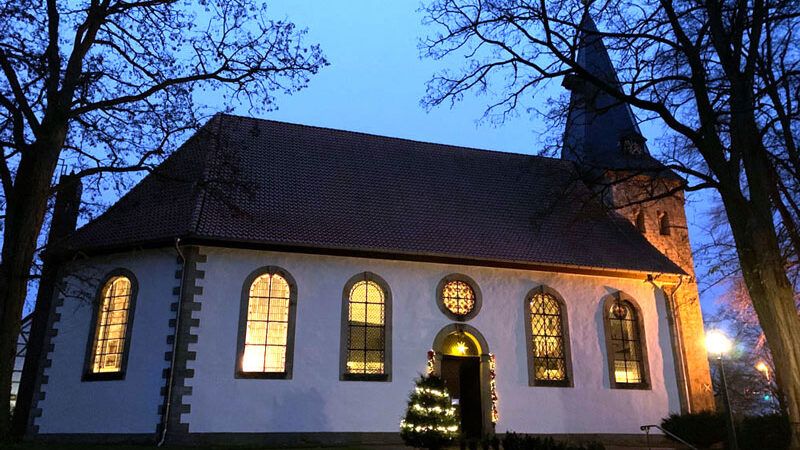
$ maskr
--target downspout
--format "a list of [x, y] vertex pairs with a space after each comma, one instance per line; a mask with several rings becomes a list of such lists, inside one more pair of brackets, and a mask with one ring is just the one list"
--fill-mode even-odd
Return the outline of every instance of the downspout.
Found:
[[675, 294], [684, 282], [684, 276], [679, 276], [679, 282], [671, 291], [658, 286], [655, 282], [655, 278], [649, 274], [646, 280], [656, 288], [665, 292], [667, 299], [667, 317], [671, 330], [672, 343], [677, 352], [678, 374], [678, 381], [683, 391], [685, 402], [685, 408], [687, 413], [691, 413], [692, 409], [685, 362], [685, 356], [680, 323], [675, 314]]
[[[183, 297], [184, 281], [184, 277], [181, 275], [180, 280], [177, 305], [175, 316], [175, 332], [172, 345], [172, 349], [170, 363], [168, 369], [169, 376], [168, 377], [167, 388], [165, 394], [165, 401], [162, 416], [162, 427], [160, 440], [158, 441], [157, 446], [160, 447], [165, 443], [167, 432], [174, 380], [174, 369], [176, 358], [178, 337], [177, 335], [180, 328], [181, 306]], [[185, 270], [186, 259], [180, 248], [180, 238], [175, 238], [175, 249], [181, 261], [181, 271]]]

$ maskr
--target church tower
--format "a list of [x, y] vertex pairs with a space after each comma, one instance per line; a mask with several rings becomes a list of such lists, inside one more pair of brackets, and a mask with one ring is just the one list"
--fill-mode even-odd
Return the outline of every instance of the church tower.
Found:
[[[561, 158], [573, 161], [587, 184], [594, 188], [608, 205], [631, 222], [651, 244], [688, 273], [676, 283], [661, 283], [656, 275], [653, 282], [664, 291], [672, 327], [671, 331], [682, 410], [693, 412], [715, 408], [714, 404], [702, 318], [686, 219], [684, 194], [681, 189], [685, 181], [651, 156], [630, 106], [591, 84], [572, 76], [567, 76], [563, 84], [571, 94]], [[594, 22], [587, 12], [582, 20], [577, 62], [590, 73], [607, 83], [620, 86], [616, 72]]]

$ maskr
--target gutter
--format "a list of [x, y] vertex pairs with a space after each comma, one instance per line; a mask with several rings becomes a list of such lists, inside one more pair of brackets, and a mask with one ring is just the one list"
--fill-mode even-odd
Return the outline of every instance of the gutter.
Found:
[[185, 257], [180, 248], [180, 238], [175, 238], [174, 246], [179, 258], [181, 259], [181, 268], [182, 274], [180, 280], [177, 305], [175, 316], [175, 332], [173, 340], [170, 363], [168, 367], [168, 378], [165, 395], [164, 408], [162, 412], [161, 422], [162, 426], [161, 435], [156, 447], [162, 447], [166, 439], [169, 420], [168, 421], [171, 404], [174, 381], [175, 365], [177, 351], [178, 333], [180, 326], [181, 309], [183, 296], [184, 282], [183, 272], [185, 269], [186, 261]]
[[[290, 244], [275, 242], [256, 242], [240, 239], [218, 239], [197, 236], [194, 232], [184, 236], [185, 245], [199, 245], [213, 247], [285, 252], [295, 253], [396, 260], [401, 261], [420, 262], [529, 270], [591, 276], [640, 280], [645, 281], [654, 276], [652, 270], [642, 269], [623, 269], [573, 264], [494, 259], [474, 256], [457, 256], [427, 252], [395, 251], [367, 248], [347, 248], [308, 244]], [[105, 254], [124, 251], [132, 247], [140, 249], [165, 247], [169, 243], [165, 240], [155, 240], [131, 245], [124, 245], [84, 250], [85, 255]], [[676, 266], [677, 271], [671, 272], [663, 271], [655, 275], [665, 284], [679, 284], [678, 278], [687, 274]]]

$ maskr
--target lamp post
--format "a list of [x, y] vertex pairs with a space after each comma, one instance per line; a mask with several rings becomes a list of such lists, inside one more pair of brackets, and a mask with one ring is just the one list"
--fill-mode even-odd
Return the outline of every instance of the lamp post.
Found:
[[726, 415], [730, 450], [738, 450], [738, 446], [737, 441], [734, 421], [729, 399], [726, 378], [724, 368], [723, 355], [731, 350], [731, 342], [721, 331], [715, 330], [707, 334], [706, 343], [708, 351], [715, 356], [718, 361], [721, 378], [722, 388], [723, 403], [726, 410]]

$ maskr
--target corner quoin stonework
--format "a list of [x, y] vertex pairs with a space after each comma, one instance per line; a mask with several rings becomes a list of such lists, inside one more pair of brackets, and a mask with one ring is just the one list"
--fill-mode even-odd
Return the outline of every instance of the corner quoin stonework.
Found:
[[[42, 414], [42, 410], [39, 406], [39, 402], [45, 398], [45, 391], [41, 388], [48, 383], [49, 377], [44, 372], [51, 367], [52, 363], [50, 356], [54, 351], [54, 344], [51, 339], [59, 333], [56, 324], [61, 320], [61, 314], [57, 311], [64, 305], [64, 298], [61, 294], [59, 289], [54, 289], [53, 295], [54, 299], [50, 310], [48, 314], [47, 326], [35, 383], [34, 386], [33, 395], [26, 434], [29, 438], [38, 434], [39, 430], [39, 426], [35, 422]], [[59, 271], [55, 278], [60, 281], [63, 274]]]
[[[173, 290], [173, 294], [177, 299], [172, 305], [172, 311], [178, 313], [178, 320], [174, 317], [169, 319], [170, 328], [176, 333], [167, 336], [167, 343], [174, 348], [175, 353], [172, 382], [172, 390], [169, 389], [170, 377], [170, 367], [166, 368], [163, 373], [165, 381], [161, 394], [165, 403], [159, 406], [159, 413], [162, 417], [162, 421], [157, 428], [157, 438], [159, 440], [166, 424], [166, 442], [171, 444], [185, 441], [189, 431], [189, 424], [182, 421], [182, 415], [190, 413], [190, 405], [183, 397], [192, 395], [192, 386], [187, 386], [187, 380], [194, 378], [194, 370], [188, 367], [188, 362], [196, 360], [196, 352], [190, 351], [188, 347], [198, 341], [197, 329], [200, 321], [194, 317], [194, 312], [201, 310], [201, 302], [196, 298], [204, 293], [202, 286], [197, 286], [197, 281], [204, 278], [206, 272], [198, 269], [198, 264], [207, 262], [207, 255], [201, 255], [199, 246], [187, 246], [182, 248], [185, 263], [179, 256], [176, 263], [184, 265], [176, 271], [175, 276], [179, 283]], [[165, 361], [173, 361], [172, 350], [165, 353]], [[170, 398], [169, 411], [165, 408], [168, 394]]]
[[[617, 211], [636, 225], [636, 218], [640, 211], [644, 213], [645, 231], [644, 236], [650, 243], [690, 275], [678, 286], [664, 286], [665, 294], [672, 295], [674, 316], [680, 333], [679, 338], [682, 343], [682, 350], [673, 348], [673, 354], [682, 356], [688, 388], [688, 398], [683, 408], [695, 412], [714, 409], [714, 403], [703, 323], [685, 212], [685, 200], [682, 190], [670, 196], [653, 200], [643, 200], [677, 188], [678, 181], [644, 176], [635, 176], [619, 182], [612, 181], [611, 197], [616, 205], [629, 205]], [[669, 218], [669, 234], [663, 234], [660, 225], [660, 217], [666, 213]], [[684, 391], [680, 396], [685, 397]]]

